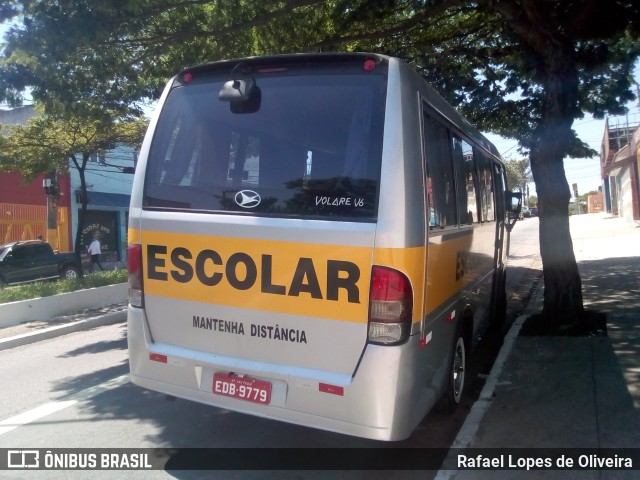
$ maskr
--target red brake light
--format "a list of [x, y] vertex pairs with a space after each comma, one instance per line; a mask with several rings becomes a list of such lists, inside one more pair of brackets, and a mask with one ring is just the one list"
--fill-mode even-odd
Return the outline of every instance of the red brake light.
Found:
[[370, 58], [365, 60], [363, 64], [363, 68], [365, 72], [372, 72], [376, 67], [376, 61]]
[[272, 67], [261, 67], [257, 68], [258, 73], [266, 74], [271, 73], [279, 73], [283, 72], [288, 71], [288, 68], [279, 66], [274, 66]]
[[128, 248], [128, 258], [127, 263], [129, 275], [129, 302], [131, 306], [139, 307], [143, 307], [143, 289], [142, 254], [142, 246], [139, 244], [130, 244]]
[[128, 246], [128, 271], [131, 275], [131, 273], [139, 273], [141, 269], [141, 244], [132, 244]]
[[407, 277], [399, 271], [386, 267], [374, 266], [372, 273], [369, 315], [369, 341], [384, 344], [395, 344], [403, 342], [410, 333], [413, 303], [413, 294], [411, 285]]
[[372, 299], [388, 301], [404, 300], [411, 291], [411, 287], [406, 277], [398, 271], [383, 267], [374, 267], [372, 280], [371, 295]]

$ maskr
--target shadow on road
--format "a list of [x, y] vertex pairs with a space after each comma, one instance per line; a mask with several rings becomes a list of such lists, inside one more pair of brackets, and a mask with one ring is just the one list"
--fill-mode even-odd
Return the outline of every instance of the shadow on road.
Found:
[[[462, 404], [451, 417], [433, 412], [428, 414], [408, 440], [397, 442], [382, 442], [357, 438], [298, 426], [241, 414], [188, 401], [146, 390], [130, 384], [97, 395], [82, 405], [88, 416], [92, 415], [104, 420], [130, 420], [152, 426], [148, 431], [154, 431], [144, 438], [141, 447], [166, 448], [243, 448], [249, 456], [252, 448], [281, 448], [285, 455], [296, 455], [296, 449], [314, 449], [322, 455], [328, 455], [323, 449], [379, 449], [380, 455], [393, 455], [393, 449], [415, 449], [416, 455], [431, 455], [442, 456], [442, 450], [450, 446], [484, 384], [484, 375], [488, 373], [502, 343], [503, 336], [515, 317], [522, 312], [522, 302], [530, 297], [541, 271], [527, 268], [513, 268], [508, 275], [515, 282], [509, 287], [507, 321], [486, 331], [485, 337], [471, 355], [470, 386]], [[215, 472], [215, 479], [255, 478], [328, 479], [339, 478], [354, 479], [420, 479], [431, 478], [436, 471], [378, 471], [370, 470], [344, 471], [240, 471]], [[126, 348], [125, 337], [116, 341], [102, 342], [66, 353], [65, 356], [78, 356], [110, 349]], [[211, 472], [185, 471], [171, 471], [172, 476], [183, 479], [211, 478]], [[127, 364], [115, 366], [92, 375], [107, 379], [120, 375], [127, 371]], [[66, 379], [55, 386], [59, 390], [73, 390], [88, 379], [80, 377], [76, 379]]]
[[127, 350], [126, 328], [124, 324], [121, 338], [114, 340], [97, 342], [65, 353], [58, 358], [69, 358], [89, 354], [95, 354], [117, 349], [120, 350]]

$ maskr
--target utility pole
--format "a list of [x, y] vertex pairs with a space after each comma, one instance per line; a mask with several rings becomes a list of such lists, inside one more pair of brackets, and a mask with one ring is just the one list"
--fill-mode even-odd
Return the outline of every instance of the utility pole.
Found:
[[43, 186], [47, 199], [47, 230], [46, 241], [51, 245], [54, 250], [60, 250], [57, 226], [57, 203], [59, 195], [59, 189], [56, 170], [49, 172], [43, 182]]

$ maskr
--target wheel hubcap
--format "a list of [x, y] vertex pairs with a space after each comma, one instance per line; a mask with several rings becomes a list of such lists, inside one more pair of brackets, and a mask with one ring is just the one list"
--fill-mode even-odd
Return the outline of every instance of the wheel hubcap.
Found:
[[455, 347], [453, 367], [453, 380], [454, 398], [456, 403], [459, 403], [461, 399], [464, 383], [465, 369], [465, 357], [466, 359], [464, 341], [462, 337], [459, 337]]

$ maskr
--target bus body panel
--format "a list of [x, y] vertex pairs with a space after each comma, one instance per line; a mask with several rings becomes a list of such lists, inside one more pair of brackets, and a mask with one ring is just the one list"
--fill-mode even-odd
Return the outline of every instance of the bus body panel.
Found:
[[[144, 228], [146, 221], [142, 222], [143, 263], [145, 267], [145, 307], [154, 341], [204, 351], [273, 363], [297, 364], [305, 368], [328, 368], [337, 373], [352, 375], [366, 342], [368, 303], [372, 251], [373, 227], [369, 224], [359, 226], [360, 232], [334, 230], [327, 228], [315, 232], [315, 242], [305, 243], [297, 240], [306, 234], [290, 226], [283, 228], [270, 227], [261, 239], [236, 237], [226, 231], [224, 219], [213, 224], [207, 215], [198, 235], [172, 232], [160, 232]], [[170, 225], [180, 232], [182, 221], [175, 221]], [[337, 245], [329, 243], [335, 238], [343, 238], [345, 243]], [[188, 218], [188, 223], [198, 223], [196, 218]], [[181, 307], [175, 309], [177, 298]], [[307, 225], [306, 232], [314, 229]]]
[[[135, 384], [171, 395], [234, 411], [376, 440], [399, 440], [408, 437], [438, 397], [444, 380], [446, 365], [439, 360], [447, 354], [442, 344], [435, 342], [431, 348], [420, 348], [418, 336], [414, 336], [404, 345], [392, 348], [370, 345], [363, 355], [356, 375], [341, 375], [326, 371], [300, 368], [295, 366], [251, 361], [239, 358], [225, 357], [153, 342], [142, 310], [130, 306], [128, 316], [128, 342], [130, 354], [131, 381]], [[218, 371], [236, 371], [271, 383], [273, 387], [270, 405], [259, 405], [212, 394], [213, 374]], [[330, 385], [342, 391], [338, 393], [327, 393], [320, 385]], [[167, 356], [166, 362], [153, 361], [150, 356]]]
[[[504, 267], [496, 250], [496, 235], [504, 237], [499, 211], [493, 221], [432, 229], [426, 181], [423, 108], [426, 104], [461, 133], [494, 156], [496, 150], [463, 120], [404, 61], [371, 55], [387, 67], [377, 208], [375, 220], [351, 221], [347, 219], [290, 217], [175, 210], [144, 206], [145, 172], [156, 167], [148, 164], [154, 138], [163, 127], [160, 114], [172, 88], [176, 88], [177, 77], [168, 83], [143, 144], [132, 193], [128, 242], [142, 246], [144, 308], [128, 307], [128, 337], [132, 383], [165, 393], [240, 412], [377, 440], [397, 440], [408, 437], [446, 388], [453, 338], [460, 322], [469, 323], [469, 334], [477, 336], [490, 310], [496, 272]], [[410, 337], [401, 344], [390, 347], [367, 342], [372, 272], [376, 266], [390, 267], [406, 276], [413, 292]], [[269, 404], [260, 404], [213, 393], [214, 375], [221, 372], [255, 379], [271, 384]], [[309, 165], [329, 153], [309, 147]], [[239, 142], [233, 150], [237, 158], [241, 149]]]

